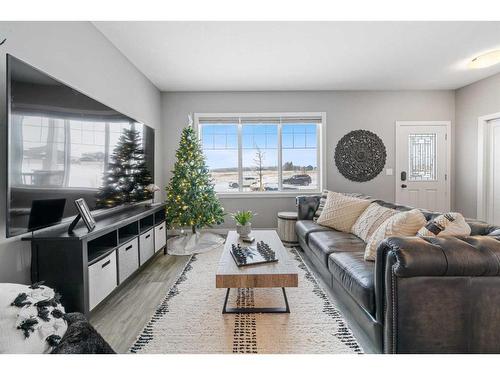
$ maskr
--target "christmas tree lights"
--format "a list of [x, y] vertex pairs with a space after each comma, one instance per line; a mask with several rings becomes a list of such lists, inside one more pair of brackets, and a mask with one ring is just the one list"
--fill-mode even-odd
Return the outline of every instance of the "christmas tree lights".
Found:
[[182, 130], [179, 148], [176, 152], [176, 162], [174, 166], [173, 175], [167, 188], [166, 217], [170, 227], [183, 227], [190, 226], [194, 234], [198, 228], [224, 223], [224, 210], [217, 198], [211, 176], [207, 166], [199, 140], [191, 125]]

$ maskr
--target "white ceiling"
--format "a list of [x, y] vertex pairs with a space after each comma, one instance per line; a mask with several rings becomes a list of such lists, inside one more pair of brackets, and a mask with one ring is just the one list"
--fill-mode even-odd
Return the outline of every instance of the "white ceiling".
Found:
[[499, 72], [500, 65], [480, 70], [466, 70], [467, 61], [479, 54], [500, 47], [500, 22], [170, 22], [132, 22], [94, 22], [95, 26], [141, 71], [162, 91], [252, 91], [293, 90], [344, 90], [455, 89]]

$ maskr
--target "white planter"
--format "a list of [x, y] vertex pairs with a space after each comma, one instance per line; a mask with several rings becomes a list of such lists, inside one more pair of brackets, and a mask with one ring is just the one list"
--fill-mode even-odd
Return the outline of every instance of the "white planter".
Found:
[[236, 229], [240, 237], [248, 237], [250, 234], [252, 230], [251, 223], [248, 223], [244, 225], [237, 224]]

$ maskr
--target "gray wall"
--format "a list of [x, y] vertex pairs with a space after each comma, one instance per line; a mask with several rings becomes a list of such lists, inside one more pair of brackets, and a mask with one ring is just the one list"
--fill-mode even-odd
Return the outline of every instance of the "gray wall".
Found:
[[[0, 22], [0, 39], [7, 38], [6, 43], [0, 47], [0, 128], [6, 129], [5, 98], [6, 53], [9, 53], [35, 66], [101, 102], [144, 123], [156, 128], [157, 151], [156, 169], [155, 173], [157, 182], [163, 184], [163, 169], [160, 164], [162, 158], [160, 146], [161, 130], [161, 118], [160, 91], [141, 73], [89, 22]], [[29, 283], [30, 256], [29, 245], [18, 238], [5, 239], [5, 167], [0, 175], [0, 282], [10, 282]], [[5, 151], [5, 136], [2, 132], [0, 148]], [[5, 165], [5, 152], [0, 154], [0, 165]]]
[[[5, 101], [5, 54], [9, 53], [39, 68], [109, 106], [157, 129], [156, 136], [157, 145], [156, 180], [163, 187], [171, 174], [181, 129], [186, 125], [188, 112], [327, 112], [326, 140], [327, 148], [327, 189], [360, 192], [388, 200], [394, 200], [394, 176], [386, 176], [385, 171], [372, 181], [365, 183], [350, 182], [339, 174], [333, 162], [334, 147], [342, 135], [353, 129], [366, 129], [376, 132], [383, 140], [387, 149], [387, 168], [394, 168], [394, 121], [399, 120], [452, 120], [453, 144], [458, 151], [454, 160], [457, 166], [452, 183], [453, 208], [469, 216], [476, 216], [476, 171], [477, 117], [500, 111], [500, 74], [454, 91], [334, 91], [312, 92], [227, 92], [160, 93], [92, 24], [85, 22], [0, 22], [0, 37], [7, 37], [7, 42], [0, 47], [0, 104]], [[29, 244], [19, 242], [19, 238], [5, 240], [5, 212], [0, 209], [0, 282], [29, 282]], [[294, 198], [223, 198], [223, 204], [228, 212], [240, 209], [252, 209], [259, 213], [253, 224], [257, 227], [276, 227], [276, 211], [294, 209]], [[0, 173], [0, 208], [5, 207], [5, 172]], [[0, 105], [0, 126], [5, 129], [5, 107]], [[0, 141], [0, 148], [5, 149], [5, 136]], [[0, 153], [0, 163], [5, 164], [5, 155]], [[234, 225], [229, 218], [224, 226], [230, 227]]]
[[477, 147], [478, 117], [500, 112], [500, 74], [498, 74], [464, 87], [456, 91], [456, 154], [455, 163], [457, 167], [455, 171], [455, 202], [454, 207], [458, 211], [469, 217], [476, 217], [477, 201]]
[[[373, 131], [380, 136], [386, 145], [387, 153], [386, 168], [394, 168], [395, 120], [450, 120], [454, 123], [455, 104], [453, 91], [326, 91], [322, 92], [224, 92], [162, 93], [165, 152], [165, 159], [168, 179], [171, 174], [180, 135], [180, 130], [186, 125], [188, 112], [327, 112], [326, 138], [327, 160], [327, 189], [345, 192], [360, 192], [391, 201], [395, 199], [395, 176], [386, 176], [384, 171], [372, 181], [364, 183], [357, 183], [349, 181], [340, 174], [334, 165], [333, 154], [336, 143], [348, 131], [356, 129], [365, 129]], [[282, 210], [294, 210], [294, 198], [265, 198], [259, 197], [247, 199], [232, 198], [221, 199], [227, 212], [231, 212], [240, 209], [249, 209], [259, 212], [254, 222], [254, 227], [276, 227], [276, 212]], [[228, 218], [224, 226], [229, 227], [233, 225], [232, 220]]]

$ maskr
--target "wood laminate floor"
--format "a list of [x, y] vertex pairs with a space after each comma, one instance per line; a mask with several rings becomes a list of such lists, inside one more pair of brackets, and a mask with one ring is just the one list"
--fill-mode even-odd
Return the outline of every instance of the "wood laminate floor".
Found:
[[90, 322], [112, 347], [118, 353], [126, 353], [153, 314], [157, 306], [161, 303], [169, 289], [173, 285], [189, 258], [188, 256], [175, 256], [165, 255], [160, 250], [151, 261], [117, 289], [99, 306], [90, 314]]

